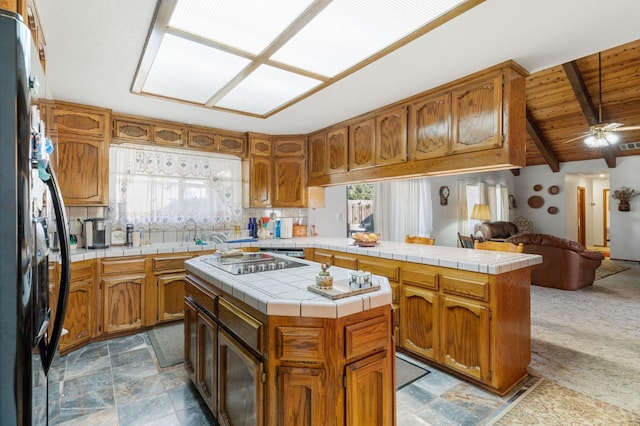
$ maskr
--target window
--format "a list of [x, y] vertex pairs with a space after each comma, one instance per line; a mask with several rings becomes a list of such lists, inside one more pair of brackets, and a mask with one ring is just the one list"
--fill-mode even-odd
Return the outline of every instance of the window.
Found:
[[189, 218], [195, 220], [198, 225], [205, 228], [221, 228], [240, 224], [242, 220], [242, 202], [241, 159], [201, 152], [193, 153], [166, 148], [131, 146], [124, 144], [110, 148], [110, 217], [114, 222], [127, 223], [159, 230], [175, 229], [182, 226]]
[[475, 232], [476, 228], [481, 222], [480, 220], [473, 220], [470, 217], [474, 204], [487, 204], [489, 207], [491, 221], [509, 221], [508, 193], [508, 189], [506, 185], [498, 183], [488, 183], [479, 181], [463, 180], [459, 180], [459, 232], [464, 235], [468, 235]]
[[348, 235], [358, 232], [375, 232], [374, 213], [374, 209], [375, 189], [373, 184], [360, 184], [356, 185], [347, 185], [347, 205], [348, 227]]

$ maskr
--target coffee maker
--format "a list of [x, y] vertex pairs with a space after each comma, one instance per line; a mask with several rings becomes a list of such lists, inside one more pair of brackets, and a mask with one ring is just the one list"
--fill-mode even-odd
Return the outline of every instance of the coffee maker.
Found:
[[89, 218], [84, 220], [84, 236], [86, 247], [90, 249], [108, 248], [110, 246], [111, 230], [111, 222], [103, 218]]

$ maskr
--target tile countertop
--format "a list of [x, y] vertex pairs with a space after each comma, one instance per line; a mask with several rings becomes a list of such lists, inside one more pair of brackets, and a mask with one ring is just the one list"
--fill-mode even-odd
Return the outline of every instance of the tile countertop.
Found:
[[358, 247], [353, 245], [353, 240], [348, 238], [308, 237], [306, 238], [278, 239], [259, 240], [255, 242], [198, 245], [191, 243], [169, 243], [149, 245], [135, 248], [118, 246], [107, 249], [77, 249], [71, 251], [71, 262], [96, 258], [188, 252], [198, 252], [223, 248], [250, 247], [273, 248], [308, 248], [325, 249], [370, 256], [425, 264], [484, 273], [495, 275], [543, 263], [541, 255], [523, 254], [487, 251], [434, 245], [434, 246], [383, 241], [376, 247]]
[[[379, 285], [380, 289], [370, 292], [333, 300], [307, 290], [308, 285], [315, 284], [315, 278], [320, 270], [319, 263], [298, 259], [294, 261], [309, 265], [295, 268], [236, 275], [223, 271], [202, 261], [208, 256], [200, 256], [184, 262], [186, 269], [212, 285], [268, 315], [309, 317], [318, 318], [338, 318], [386, 305], [391, 305], [392, 301], [391, 289], [387, 279], [379, 276], [372, 276], [374, 285]], [[347, 279], [348, 269], [333, 267], [329, 270], [335, 281]], [[281, 257], [275, 253], [274, 257]]]

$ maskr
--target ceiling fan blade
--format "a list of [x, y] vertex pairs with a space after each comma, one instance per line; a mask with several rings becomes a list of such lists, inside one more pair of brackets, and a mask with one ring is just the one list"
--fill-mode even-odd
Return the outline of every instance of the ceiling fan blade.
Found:
[[582, 139], [589, 135], [590, 133], [588, 132], [581, 135], [570, 139], [563, 142], [562, 143], [564, 144], [575, 141], [576, 140]]
[[604, 131], [611, 131], [617, 129], [621, 126], [622, 126], [622, 123], [609, 123], [601, 125], [601, 129]]
[[636, 130], [640, 130], [640, 125], [636, 126], [625, 126], [616, 128], [615, 131], [623, 131]]

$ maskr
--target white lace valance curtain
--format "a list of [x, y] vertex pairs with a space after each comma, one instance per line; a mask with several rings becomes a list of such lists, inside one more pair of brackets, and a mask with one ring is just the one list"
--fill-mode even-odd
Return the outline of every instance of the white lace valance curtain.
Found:
[[132, 146], [126, 144], [110, 147], [110, 217], [115, 223], [129, 223], [154, 229], [167, 230], [182, 226], [187, 219], [194, 219], [199, 226], [215, 228], [232, 226], [240, 223], [242, 219], [242, 175], [240, 159], [202, 152], [192, 153], [165, 148]]

